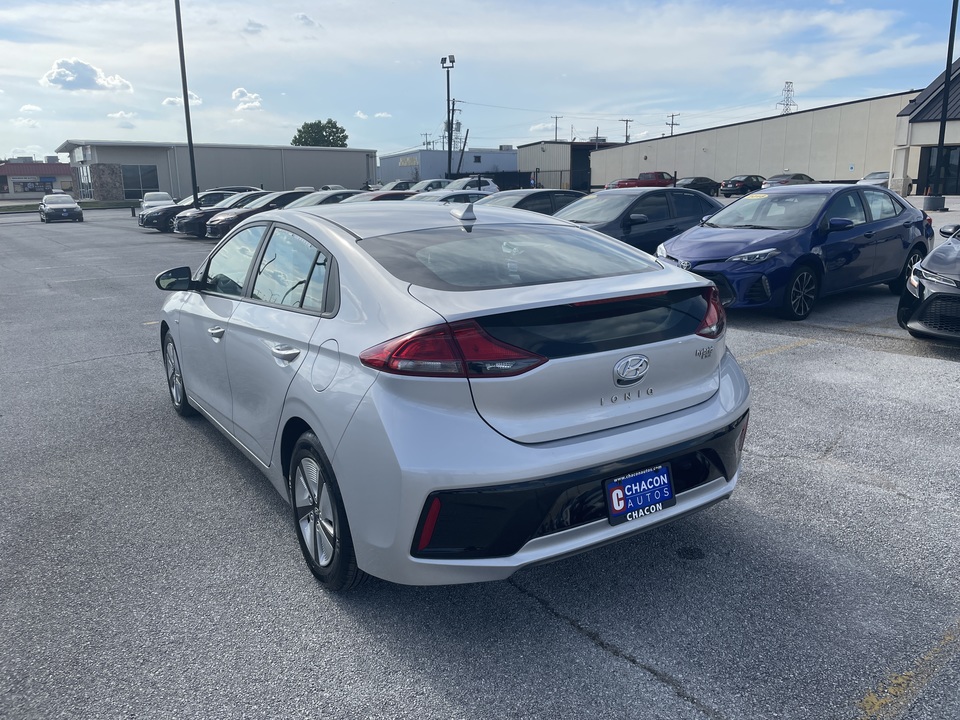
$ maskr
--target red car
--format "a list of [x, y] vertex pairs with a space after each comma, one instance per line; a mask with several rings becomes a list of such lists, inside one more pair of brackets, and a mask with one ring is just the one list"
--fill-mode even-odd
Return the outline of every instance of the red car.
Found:
[[676, 183], [676, 177], [666, 172], [660, 171], [652, 172], [640, 172], [637, 178], [629, 178], [612, 181], [605, 185], [605, 189], [609, 189], [631, 187], [663, 187], [674, 186]]

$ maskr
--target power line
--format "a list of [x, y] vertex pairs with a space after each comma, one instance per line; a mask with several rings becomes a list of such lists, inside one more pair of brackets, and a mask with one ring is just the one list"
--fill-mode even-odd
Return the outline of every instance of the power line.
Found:
[[673, 136], [674, 132], [673, 128], [676, 126], [679, 126], [679, 123], [675, 122], [674, 119], [679, 113], [671, 113], [670, 116], [670, 121], [664, 124], [670, 127], [670, 135]]

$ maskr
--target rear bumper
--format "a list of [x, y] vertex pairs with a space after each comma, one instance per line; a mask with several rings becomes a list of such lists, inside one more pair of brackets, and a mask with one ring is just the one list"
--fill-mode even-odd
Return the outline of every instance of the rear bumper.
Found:
[[[396, 583], [426, 585], [501, 580], [526, 566], [550, 562], [629, 537], [700, 510], [730, 496], [739, 477], [741, 433], [745, 431], [749, 406], [749, 385], [732, 355], [727, 352], [720, 363], [720, 389], [708, 400], [687, 409], [623, 427], [559, 441], [525, 445], [508, 440], [488, 427], [476, 414], [437, 412], [435, 417], [421, 404], [416, 408], [417, 424], [410, 426], [411, 409], [400, 406], [374, 383], [351, 420], [332, 459], [347, 511], [359, 566], [368, 573]], [[616, 525], [608, 522], [603, 481], [664, 462], [670, 464], [677, 504], [653, 514]], [[440, 511], [432, 541], [421, 551], [416, 548], [428, 505], [437, 494], [449, 500]], [[463, 402], [473, 405], [467, 392]]]

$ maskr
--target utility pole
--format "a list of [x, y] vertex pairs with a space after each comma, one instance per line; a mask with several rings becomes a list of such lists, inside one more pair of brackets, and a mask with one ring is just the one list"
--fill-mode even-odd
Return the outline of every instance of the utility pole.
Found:
[[670, 116], [670, 121], [664, 124], [670, 127], [670, 134], [672, 137], [674, 133], [673, 129], [675, 126], [679, 126], [679, 123], [675, 122], [674, 118], [679, 114], [673, 112]]
[[453, 104], [451, 103], [450, 82], [450, 70], [454, 67], [455, 61], [454, 55], [449, 55], [441, 58], [441, 67], [445, 70], [446, 74], [447, 108], [446, 126], [447, 144], [447, 173], [446, 177], [450, 177], [452, 169], [453, 120]]
[[619, 121], [625, 123], [625, 143], [629, 143], [629, 124], [634, 121], [631, 119], [620, 119]]
[[428, 133], [421, 133], [421, 134], [424, 139], [423, 146], [428, 149], [430, 149], [431, 144], [429, 140], [430, 134]]
[[555, 121], [555, 143], [558, 139], [558, 120], [562, 118], [564, 116], [551, 116]]

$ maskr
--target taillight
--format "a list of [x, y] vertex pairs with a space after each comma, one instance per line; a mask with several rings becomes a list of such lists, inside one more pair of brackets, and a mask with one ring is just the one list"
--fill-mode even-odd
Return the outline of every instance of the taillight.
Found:
[[547, 358], [501, 342], [488, 335], [474, 320], [430, 327], [391, 340], [361, 352], [359, 358], [364, 365], [387, 373], [431, 377], [462, 377], [471, 378], [516, 376], [547, 362]]
[[737, 187], [743, 187], [743, 182], [736, 182], [735, 185]]
[[714, 285], [704, 291], [704, 296], [707, 301], [707, 308], [703, 319], [697, 329], [696, 334], [702, 337], [713, 339], [719, 338], [723, 334], [725, 327], [725, 310], [720, 302], [718, 290]]

